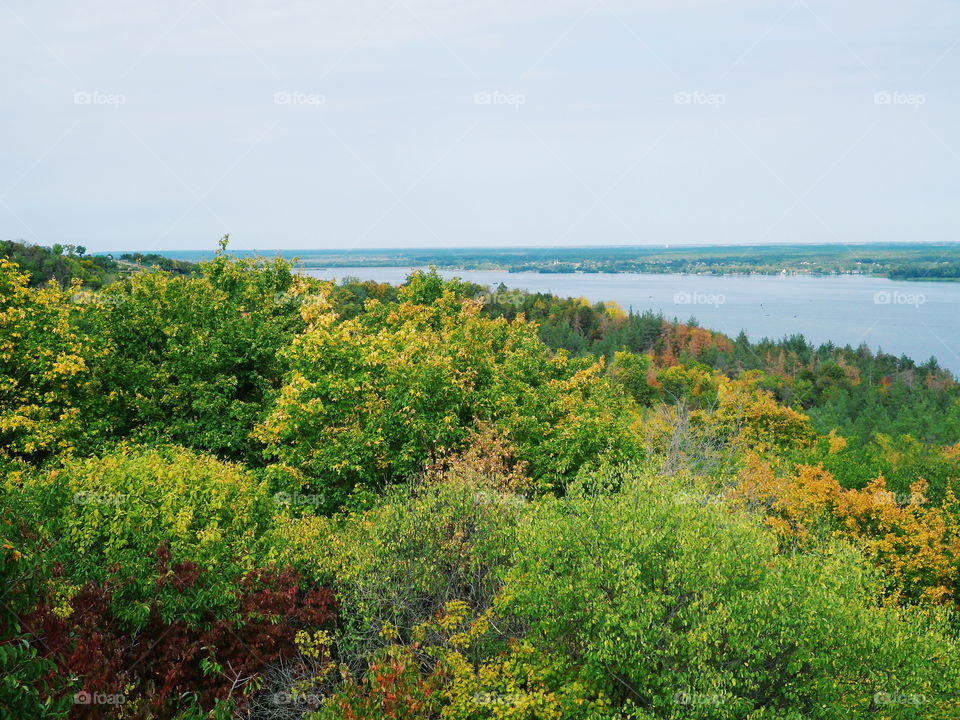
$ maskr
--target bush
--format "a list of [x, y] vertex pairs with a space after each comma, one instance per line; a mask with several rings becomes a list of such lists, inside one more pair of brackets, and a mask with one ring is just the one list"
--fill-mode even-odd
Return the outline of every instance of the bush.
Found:
[[844, 489], [830, 472], [821, 466], [798, 465], [794, 473], [779, 475], [763, 463], [754, 458], [727, 494], [736, 503], [761, 512], [783, 546], [810, 545], [831, 534], [848, 538], [884, 573], [885, 586], [891, 599], [899, 603], [943, 604], [957, 608], [960, 573], [960, 516], [956, 499], [950, 491], [942, 508], [929, 502], [925, 480], [917, 480], [906, 495], [889, 490], [883, 476], [875, 478], [862, 490]]
[[0, 470], [14, 460], [41, 462], [59, 453], [68, 453], [100, 440], [109, 423], [106, 417], [91, 411], [98, 387], [92, 368], [105, 355], [105, 348], [87, 337], [82, 329], [95, 309], [71, 299], [79, 290], [79, 281], [65, 291], [55, 284], [38, 289], [28, 287], [27, 277], [6, 259], [0, 259]]
[[[101, 585], [112, 579], [119, 582], [111, 591], [112, 609], [132, 629], [147, 623], [154, 597], [166, 622], [179, 617], [191, 622], [210, 609], [228, 610], [238, 578], [255, 569], [264, 553], [264, 537], [276, 508], [264, 483], [255, 481], [247, 470], [175, 447], [147, 449], [125, 445], [114, 453], [98, 458], [72, 460], [53, 470], [20, 472], [8, 478], [2, 502], [16, 514], [23, 544], [37, 553], [47, 571], [58, 575], [51, 583], [64, 615], [71, 614], [71, 596], [89, 581]], [[182, 586], [165, 582], [169, 575], [189, 566], [203, 577]]]
[[[118, 712], [125, 718], [169, 717], [181, 709], [211, 710], [226, 702], [232, 707], [243, 707], [261, 684], [260, 674], [284, 657], [297, 657], [296, 633], [329, 626], [335, 618], [336, 607], [332, 591], [324, 588], [300, 589], [301, 579], [296, 573], [258, 570], [245, 574], [229, 592], [236, 610], [228, 616], [218, 614], [215, 608], [198, 609], [192, 621], [166, 618], [159, 598], [147, 600], [148, 618], [132, 633], [118, 610], [114, 595], [123, 583], [112, 579], [101, 585], [88, 582], [74, 598], [70, 614], [43, 604], [26, 617], [35, 639], [47, 660], [55, 662], [56, 675], [77, 679], [77, 694], [116, 698], [105, 707], [79, 707], [101, 717]], [[210, 580], [194, 566], [186, 562], [161, 579], [158, 589], [166, 585], [187, 592], [194, 584]]]
[[844, 545], [826, 545], [815, 555], [777, 555], [773, 538], [750, 518], [721, 505], [691, 503], [687, 494], [674, 494], [653, 482], [645, 482], [622, 494], [541, 501], [518, 530], [516, 560], [498, 604], [501, 613], [529, 625], [528, 642], [563, 654], [581, 682], [639, 718], [838, 718], [873, 717], [879, 699], [896, 696], [923, 699], [917, 704], [889, 704], [882, 711], [897, 718], [955, 718], [960, 680], [957, 641], [931, 628], [930, 618], [874, 605], [879, 587], [860, 559]]
[[334, 582], [342, 609], [341, 634], [337, 646], [341, 658], [354, 671], [362, 670], [376, 650], [399, 641], [408, 642], [414, 626], [431, 618], [451, 600], [463, 600], [478, 611], [491, 605], [515, 547], [516, 523], [527, 505], [520, 497], [465, 483], [449, 481], [414, 488], [402, 485], [388, 491], [379, 506], [368, 511], [334, 519], [312, 517], [290, 521], [278, 529], [272, 544], [276, 549], [275, 561], [313, 573], [318, 580]]
[[32, 609], [42, 585], [42, 580], [35, 571], [39, 560], [25, 548], [14, 547], [19, 533], [13, 526], [17, 515], [9, 508], [0, 506], [0, 597], [4, 598], [0, 606], [0, 720], [19, 720], [23, 718], [40, 718], [49, 719], [66, 717], [72, 704], [69, 698], [62, 697], [64, 686], [62, 679], [55, 676], [56, 664], [42, 655], [31, 643], [32, 636], [24, 626], [22, 618]]
[[75, 706], [74, 710], [103, 718], [122, 711], [122, 717], [170, 717], [174, 711], [190, 707], [206, 712], [225, 702], [242, 705], [258, 686], [258, 675], [282, 658], [297, 656], [296, 633], [329, 626], [336, 617], [334, 593], [292, 571], [267, 563], [267, 539], [276, 514], [285, 515], [269, 495], [266, 483], [242, 468], [177, 447], [149, 448], [122, 446], [110, 456], [71, 460], [56, 468], [20, 472], [8, 478], [1, 503], [7, 517], [17, 517], [9, 524], [4, 545], [17, 555], [33, 557], [32, 586], [12, 585], [7, 601], [16, 603], [24, 620], [23, 638], [49, 667], [27, 683], [43, 702], [52, 703], [52, 687], [123, 698], [122, 705]]

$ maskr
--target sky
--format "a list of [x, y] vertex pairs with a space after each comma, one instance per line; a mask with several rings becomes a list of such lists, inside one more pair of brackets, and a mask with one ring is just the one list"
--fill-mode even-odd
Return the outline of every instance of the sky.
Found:
[[960, 4], [954, 0], [743, 1], [661, 0], [368, 0], [330, 1], [94, 0], [88, 2], [0, 0], [0, 129], [0, 239], [84, 245], [89, 251], [209, 249], [227, 232], [235, 249], [809, 243], [960, 240]]

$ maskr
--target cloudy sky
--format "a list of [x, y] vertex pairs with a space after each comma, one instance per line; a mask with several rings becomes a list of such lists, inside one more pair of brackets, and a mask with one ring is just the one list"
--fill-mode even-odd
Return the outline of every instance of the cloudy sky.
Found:
[[954, 0], [787, 1], [607, 0], [377, 0], [321, 1], [165, 0], [161, 2], [0, 0], [0, 127], [0, 239], [83, 244], [90, 250], [211, 248], [228, 231], [234, 248], [347, 248], [351, 247], [912, 241], [956, 240], [960, 206], [960, 4]]

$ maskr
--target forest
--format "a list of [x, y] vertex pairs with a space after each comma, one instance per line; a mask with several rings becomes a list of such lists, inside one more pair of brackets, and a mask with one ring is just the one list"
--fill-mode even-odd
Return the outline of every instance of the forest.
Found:
[[400, 287], [348, 278], [335, 283], [302, 275], [289, 260], [230, 254], [226, 237], [215, 256], [180, 268], [131, 256], [92, 279], [82, 250], [0, 254], [0, 718], [198, 719], [711, 720], [957, 719], [960, 715], [960, 394], [956, 378], [936, 364], [849, 346], [814, 346], [798, 336], [755, 342], [605, 303], [485, 287], [416, 270]]
[[74, 279], [81, 279], [83, 290], [98, 289], [126, 274], [155, 267], [162, 270], [178, 274], [192, 274], [198, 269], [195, 263], [170, 258], [157, 253], [122, 253], [118, 259], [109, 254], [88, 255], [85, 246], [55, 244], [49, 248], [18, 241], [0, 240], [0, 255], [16, 263], [21, 270], [29, 276], [29, 284], [34, 287], [46, 285], [52, 279], [62, 286]]

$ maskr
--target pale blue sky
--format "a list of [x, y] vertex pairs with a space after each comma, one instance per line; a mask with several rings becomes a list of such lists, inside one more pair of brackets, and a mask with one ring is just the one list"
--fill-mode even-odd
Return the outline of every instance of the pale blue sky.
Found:
[[83, 244], [91, 250], [211, 248], [228, 231], [234, 248], [346, 248], [350, 247], [913, 241], [956, 240], [960, 208], [960, 3], [953, 1], [745, 2], [579, 0], [470, 2], [423, 0], [320, 2], [177, 0], [132, 3], [0, 0], [0, 128], [0, 238]]

